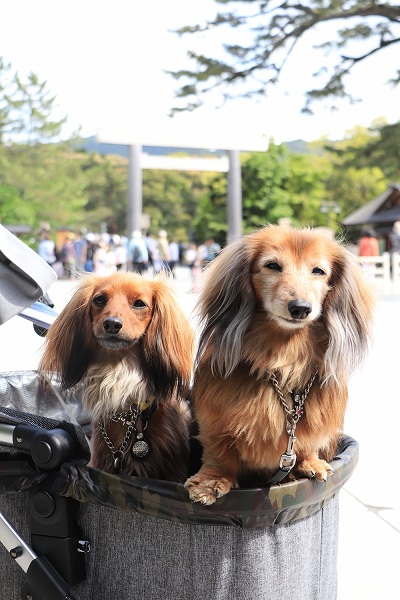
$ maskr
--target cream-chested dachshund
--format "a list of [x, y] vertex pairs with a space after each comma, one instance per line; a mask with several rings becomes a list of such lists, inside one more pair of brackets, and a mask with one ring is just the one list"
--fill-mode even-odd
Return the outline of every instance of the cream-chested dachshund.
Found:
[[182, 482], [188, 477], [190, 412], [185, 399], [192, 373], [194, 338], [190, 324], [179, 307], [168, 283], [162, 275], [148, 281], [139, 274], [119, 272], [105, 277], [94, 274], [84, 276], [71, 300], [57, 318], [47, 333], [45, 350], [39, 369], [45, 379], [57, 374], [65, 390], [82, 381], [84, 405], [92, 411], [93, 432], [91, 440], [91, 466], [105, 471]]

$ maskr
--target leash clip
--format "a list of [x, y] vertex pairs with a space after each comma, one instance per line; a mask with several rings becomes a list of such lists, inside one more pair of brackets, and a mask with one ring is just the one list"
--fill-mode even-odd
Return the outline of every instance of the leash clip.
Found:
[[292, 470], [296, 463], [296, 455], [293, 450], [293, 447], [296, 440], [294, 433], [290, 433], [287, 448], [285, 453], [281, 455], [280, 459], [279, 468], [283, 470], [288, 472]]

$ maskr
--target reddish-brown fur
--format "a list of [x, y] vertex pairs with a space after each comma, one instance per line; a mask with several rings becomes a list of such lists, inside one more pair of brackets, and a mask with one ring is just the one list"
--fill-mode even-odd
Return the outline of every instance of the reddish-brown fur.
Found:
[[[193, 408], [199, 425], [199, 438], [204, 448], [203, 466], [186, 484], [191, 500], [209, 504], [243, 482], [266, 482], [277, 469], [288, 442], [284, 410], [269, 376], [274, 371], [288, 405], [293, 406], [289, 390], [304, 390], [317, 369], [318, 373], [305, 402], [305, 413], [298, 422], [294, 449], [297, 456], [295, 474], [325, 481], [332, 471], [327, 461], [331, 460], [342, 430], [348, 394], [347, 387], [348, 378], [364, 357], [370, 338], [373, 307], [373, 298], [355, 259], [342, 245], [310, 229], [298, 230], [270, 225], [228, 246], [211, 264], [199, 303], [200, 313], [203, 325], [192, 391]], [[307, 306], [307, 313], [300, 317], [289, 310], [293, 302]]]
[[[119, 272], [109, 276], [85, 275], [72, 298], [48, 331], [45, 349], [39, 369], [44, 378], [57, 374], [64, 388], [69, 388], [81, 381], [84, 385], [84, 403], [92, 412], [93, 429], [90, 466], [113, 473], [114, 458], [99, 429], [99, 422], [103, 422], [115, 449], [120, 449], [127, 427], [121, 421], [111, 421], [112, 416], [139, 404], [144, 407], [154, 398], [157, 405], [148, 420], [145, 436], [151, 447], [151, 453], [145, 458], [137, 458], [130, 452], [136, 436], [131, 436], [122, 460], [121, 470], [127, 474], [183, 482], [188, 474], [190, 412], [184, 398], [189, 385], [192, 369], [194, 336], [189, 323], [175, 300], [168, 283], [163, 276], [148, 280], [137, 274]], [[136, 427], [140, 431], [141, 423], [139, 419]]]

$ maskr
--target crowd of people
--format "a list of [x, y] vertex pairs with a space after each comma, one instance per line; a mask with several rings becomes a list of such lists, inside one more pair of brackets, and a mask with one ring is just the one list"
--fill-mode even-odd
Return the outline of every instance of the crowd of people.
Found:
[[80, 231], [67, 234], [58, 249], [47, 229], [40, 232], [40, 238], [37, 249], [39, 255], [56, 271], [59, 278], [75, 279], [83, 272], [94, 272], [105, 275], [119, 270], [137, 272], [142, 274], [150, 270], [155, 274], [163, 270], [170, 271], [173, 275], [177, 265], [186, 265], [190, 270], [194, 292], [199, 288], [201, 273], [204, 267], [215, 258], [220, 251], [220, 245], [212, 238], [207, 239], [203, 244], [198, 245], [194, 243], [184, 244], [168, 238], [166, 230], [160, 230], [156, 237], [148, 232], [144, 236], [140, 230], [133, 231], [130, 237], [104, 233], [97, 234], [91, 233], [84, 234]]

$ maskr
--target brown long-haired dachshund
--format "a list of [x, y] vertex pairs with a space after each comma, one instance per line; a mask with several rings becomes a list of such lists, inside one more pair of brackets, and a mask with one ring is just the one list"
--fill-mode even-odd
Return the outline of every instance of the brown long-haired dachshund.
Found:
[[374, 301], [356, 260], [342, 245], [311, 229], [296, 230], [288, 227], [268, 226], [248, 235], [226, 247], [209, 267], [207, 279], [199, 301], [202, 329], [191, 397], [199, 428], [199, 439], [204, 448], [202, 468], [185, 483], [191, 499], [209, 505], [233, 488], [256, 481], [265, 483], [284, 480], [284, 474], [311, 477], [323, 482], [333, 471], [328, 463], [333, 457], [342, 428], [348, 395], [347, 386], [349, 376], [362, 360], [369, 345]]
[[82, 381], [84, 385], [83, 399], [86, 407], [92, 411], [93, 431], [91, 442], [91, 466], [106, 471], [174, 481], [184, 481], [188, 475], [190, 412], [184, 398], [189, 385], [192, 371], [194, 337], [190, 324], [177, 304], [169, 285], [163, 276], [148, 280], [137, 274], [119, 272], [105, 277], [94, 274], [84, 276], [76, 292], [48, 331], [45, 349], [39, 368], [44, 379], [58, 374], [64, 389], [69, 388]]

